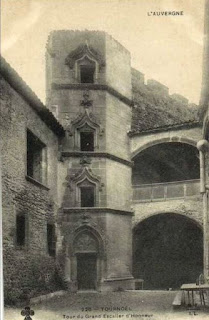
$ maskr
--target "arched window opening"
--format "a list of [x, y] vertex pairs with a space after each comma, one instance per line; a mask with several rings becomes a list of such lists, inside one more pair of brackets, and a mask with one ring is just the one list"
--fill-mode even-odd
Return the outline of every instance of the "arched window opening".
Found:
[[78, 185], [79, 190], [80, 206], [83, 207], [94, 207], [95, 205], [96, 192], [96, 188], [95, 184], [90, 182], [90, 181], [86, 179]]
[[82, 60], [78, 60], [77, 62], [78, 66], [78, 76], [81, 84], [82, 83], [93, 83], [95, 82], [95, 78], [96, 64], [93, 60], [90, 60], [86, 55]]
[[87, 40], [86, 42], [80, 45], [74, 50], [69, 53], [65, 60], [65, 64], [69, 66], [70, 70], [72, 70], [72, 77], [79, 83], [86, 83], [84, 84], [93, 83], [97, 83], [97, 81], [99, 77], [99, 70], [103, 67], [105, 66], [105, 61], [103, 55], [97, 50], [91, 46], [90, 47]]
[[197, 148], [190, 145], [183, 143], [174, 142], [170, 143], [162, 143], [148, 148], [139, 153], [134, 159], [134, 164], [132, 174], [132, 181], [133, 185], [138, 185], [158, 183], [162, 183], [180, 181], [199, 179], [199, 156]]
[[85, 109], [84, 113], [79, 114], [78, 117], [71, 122], [70, 132], [73, 137], [73, 147], [75, 150], [82, 151], [91, 152], [97, 150], [99, 147], [98, 143], [99, 139], [103, 134], [103, 130], [101, 127], [99, 122], [89, 110]]
[[80, 79], [81, 83], [94, 83], [94, 76], [95, 68], [94, 66], [86, 65], [81, 65], [80, 68]]
[[95, 147], [95, 129], [94, 129], [87, 124], [86, 124], [80, 128], [78, 128], [79, 142], [80, 151], [94, 151]]
[[94, 131], [81, 131], [80, 134], [80, 150], [83, 151], [94, 151]]

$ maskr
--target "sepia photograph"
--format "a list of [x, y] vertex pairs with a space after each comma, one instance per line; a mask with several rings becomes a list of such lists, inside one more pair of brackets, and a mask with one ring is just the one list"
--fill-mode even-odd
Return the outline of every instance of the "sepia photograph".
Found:
[[166, 320], [209, 319], [209, 69], [209, 0], [1, 0], [0, 113], [0, 254], [1, 305], [0, 318], [6, 320], [42, 320], [93, 319]]

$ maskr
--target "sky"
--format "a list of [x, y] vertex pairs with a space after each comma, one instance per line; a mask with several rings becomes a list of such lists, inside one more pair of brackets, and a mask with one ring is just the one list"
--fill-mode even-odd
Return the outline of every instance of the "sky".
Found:
[[[1, 0], [1, 54], [19, 74], [44, 103], [45, 101], [45, 47], [48, 36], [51, 30], [75, 29], [82, 30], [102, 30], [108, 33], [130, 51], [132, 59], [132, 66], [146, 75], [144, 79], [154, 79], [166, 85], [170, 90], [170, 94], [178, 93], [186, 97], [192, 102], [198, 104], [200, 96], [202, 68], [204, 0]], [[150, 12], [174, 11], [183, 11], [183, 16], [155, 16]]]

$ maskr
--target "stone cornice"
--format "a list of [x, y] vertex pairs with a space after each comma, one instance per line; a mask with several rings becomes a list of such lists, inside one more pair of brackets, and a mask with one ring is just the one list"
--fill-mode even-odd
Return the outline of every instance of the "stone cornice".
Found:
[[151, 133], [167, 131], [183, 129], [199, 127], [202, 125], [200, 121], [197, 121], [193, 122], [188, 122], [177, 124], [170, 125], [166, 125], [161, 127], [158, 127], [150, 129], [142, 130], [143, 131], [137, 130], [133, 130], [129, 132], [128, 133], [129, 137], [132, 137], [138, 135], [145, 135]]
[[64, 129], [60, 123], [57, 120], [52, 113], [40, 100], [37, 96], [18, 74], [6, 61], [3, 57], [0, 57], [1, 67], [1, 74], [4, 78], [18, 94], [20, 94], [23, 98], [32, 108], [38, 115], [43, 122], [58, 136], [64, 136]]
[[80, 157], [84, 156], [91, 157], [101, 157], [109, 159], [123, 164], [127, 166], [132, 167], [133, 165], [132, 161], [129, 161], [121, 158], [112, 154], [105, 152], [92, 152], [72, 151], [64, 151], [61, 153], [62, 157]]
[[108, 213], [122, 215], [126, 215], [133, 216], [134, 214], [132, 211], [116, 209], [105, 207], [93, 207], [89, 208], [85, 207], [74, 207], [70, 208], [64, 208], [62, 209], [63, 213], [69, 214], [78, 213], [94, 213], [92, 214], [99, 213]]
[[85, 84], [81, 83], [78, 84], [52, 83], [52, 88], [57, 90], [62, 89], [84, 90], [97, 90], [106, 91], [110, 94], [114, 96], [127, 105], [131, 107], [133, 106], [133, 101], [120, 93], [118, 91], [111, 87], [107, 85], [101, 84]]

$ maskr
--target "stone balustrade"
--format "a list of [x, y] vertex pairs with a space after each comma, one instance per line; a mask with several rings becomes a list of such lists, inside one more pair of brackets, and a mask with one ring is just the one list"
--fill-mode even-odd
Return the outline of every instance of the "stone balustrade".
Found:
[[190, 180], [180, 181], [161, 183], [148, 184], [138, 185], [133, 186], [133, 202], [143, 202], [160, 201], [164, 201], [172, 199], [178, 199], [185, 198], [199, 195], [200, 193], [200, 182], [199, 178], [194, 180]]

